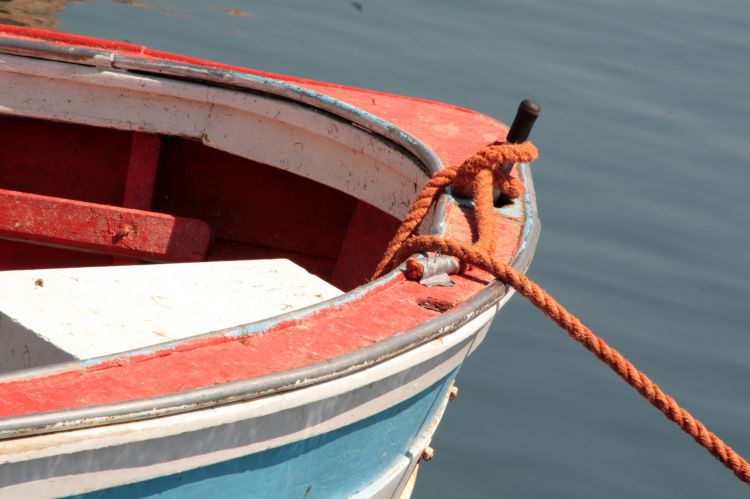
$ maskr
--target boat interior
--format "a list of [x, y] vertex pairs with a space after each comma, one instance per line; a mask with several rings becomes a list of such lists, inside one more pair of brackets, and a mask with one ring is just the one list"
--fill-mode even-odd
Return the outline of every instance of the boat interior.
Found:
[[[367, 280], [398, 222], [395, 217], [347, 193], [269, 165], [221, 151], [193, 139], [12, 116], [0, 116], [0, 197], [17, 209], [0, 211], [0, 268], [4, 270], [117, 265], [137, 265], [151, 263], [286, 258], [345, 291]], [[187, 234], [161, 249], [148, 246], [161, 230], [178, 231], [184, 227]], [[99, 237], [82, 237], [81, 232], [104, 223], [108, 231]], [[153, 214], [167, 214], [175, 218], [171, 224], [157, 224]], [[55, 213], [60, 209], [77, 218], [63, 220]], [[22, 209], [30, 220], [19, 224], [17, 218]]]
[[[430, 172], [406, 150], [360, 125], [307, 105], [255, 91], [245, 91], [131, 72], [0, 54], [0, 228], [0, 289], [4, 293], [19, 286], [17, 278], [23, 275], [30, 294], [12, 306], [0, 301], [0, 336], [7, 348], [0, 358], [0, 372], [146, 346], [140, 343], [122, 345], [106, 340], [107, 320], [117, 308], [130, 306], [115, 299], [57, 322], [27, 328], [19, 318], [53, 314], [67, 306], [53, 297], [49, 282], [33, 273], [45, 269], [66, 269], [68, 279], [89, 283], [88, 298], [121, 294], [107, 283], [116, 281], [132, 289], [148, 281], [142, 273], [122, 271], [120, 267], [174, 263], [185, 264], [179, 275], [185, 282], [172, 290], [183, 295], [192, 280], [206, 279], [198, 263], [226, 261], [289, 261], [311, 278], [279, 268], [274, 293], [293, 294], [295, 286], [310, 286], [308, 299], [298, 302], [303, 306], [336, 295], [326, 286], [344, 293], [366, 282], [403, 216]], [[53, 336], [63, 328], [66, 335], [99, 334], [106, 348], [92, 351], [74, 345], [58, 356]], [[178, 315], [198, 314], [213, 302], [230, 300], [220, 281], [199, 300], [183, 303]], [[88, 301], [73, 289], [60, 286], [57, 294]], [[101, 269], [99, 280], [79, 277], [76, 268], [90, 276], [91, 268]], [[262, 313], [270, 317], [289, 311], [288, 303]], [[144, 343], [164, 342], [182, 335], [163, 334]], [[249, 309], [263, 297], [246, 297]], [[32, 342], [47, 353], [30, 352]], [[232, 269], [225, 269], [227, 282], [232, 280]], [[243, 322], [261, 319], [256, 312]]]

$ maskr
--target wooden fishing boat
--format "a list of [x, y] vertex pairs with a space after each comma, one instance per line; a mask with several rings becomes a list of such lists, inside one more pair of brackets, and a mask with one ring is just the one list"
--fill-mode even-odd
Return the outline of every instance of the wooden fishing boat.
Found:
[[[371, 282], [370, 277], [388, 242], [423, 185], [446, 165], [457, 164], [507, 133], [505, 125], [476, 112], [429, 101], [237, 68], [154, 51], [136, 45], [12, 27], [0, 29], [0, 497], [149, 497], [405, 497], [451, 394], [458, 368], [483, 339], [493, 318], [511, 295], [509, 288], [476, 269], [447, 277], [440, 255], [428, 261], [435, 275], [419, 282], [406, 279], [399, 268]], [[517, 164], [525, 195], [494, 210], [498, 234], [495, 256], [523, 271], [529, 266], [539, 231], [531, 177], [526, 164]], [[470, 201], [446, 193], [418, 230], [471, 242], [474, 224]]]

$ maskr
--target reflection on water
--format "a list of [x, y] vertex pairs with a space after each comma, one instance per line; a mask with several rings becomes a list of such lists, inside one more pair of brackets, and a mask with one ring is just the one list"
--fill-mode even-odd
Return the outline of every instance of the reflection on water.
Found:
[[0, 0], [0, 23], [18, 26], [23, 26], [41, 28], [53, 28], [59, 24], [57, 16], [65, 7], [67, 3], [84, 1], [88, 0]]
[[189, 10], [182, 9], [175, 5], [161, 2], [156, 2], [132, 0], [113, 0], [114, 2], [134, 7], [146, 9], [154, 11], [157, 13], [178, 18], [185, 18], [189, 16]]
[[227, 14], [236, 16], [241, 17], [246, 17], [250, 15], [250, 12], [245, 11], [243, 10], [232, 8], [225, 8], [227, 9], [223, 9], [223, 12]]
[[[68, 3], [88, 2], [92, 0], [0, 0], [0, 24], [50, 29], [59, 26], [58, 16]], [[134, 7], [151, 10], [161, 14], [173, 17], [182, 18], [189, 16], [189, 11], [169, 3], [133, 0], [111, 0], [112, 2]], [[243, 17], [251, 15], [248, 11], [235, 8], [222, 8], [221, 11], [229, 15]]]

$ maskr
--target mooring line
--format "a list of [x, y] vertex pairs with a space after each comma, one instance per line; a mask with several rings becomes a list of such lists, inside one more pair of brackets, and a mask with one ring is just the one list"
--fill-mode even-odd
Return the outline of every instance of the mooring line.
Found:
[[[524, 187], [507, 166], [521, 162], [530, 162], [537, 158], [537, 149], [529, 142], [494, 144], [484, 148], [460, 165], [447, 167], [433, 177], [420, 194], [387, 248], [383, 258], [377, 267], [374, 277], [378, 277], [397, 263], [416, 253], [433, 252], [458, 258], [461, 270], [470, 265], [478, 267], [510, 286], [527, 299], [583, 346], [608, 366], [655, 407], [734, 473], [742, 481], [750, 485], [750, 464], [739, 454], [667, 394], [654, 382], [565, 308], [541, 287], [519, 271], [492, 257], [496, 240], [496, 232], [492, 191], [494, 186], [505, 197], [511, 199], [520, 196]], [[448, 186], [461, 197], [473, 197], [477, 237], [475, 243], [467, 244], [435, 236], [420, 236], [413, 233], [441, 192]], [[417, 259], [408, 258], [406, 273], [408, 278], [419, 280], [425, 268]]]

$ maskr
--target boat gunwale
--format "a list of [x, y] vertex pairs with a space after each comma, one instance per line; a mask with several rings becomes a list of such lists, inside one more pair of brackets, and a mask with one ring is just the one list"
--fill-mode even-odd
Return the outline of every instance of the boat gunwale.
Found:
[[[243, 401], [313, 385], [344, 376], [397, 356], [404, 352], [451, 333], [498, 302], [509, 290], [500, 281], [492, 281], [481, 290], [453, 309], [372, 345], [320, 362], [276, 373], [147, 398], [0, 418], [0, 439], [150, 418]], [[129, 66], [125, 69], [114, 64], [110, 67], [153, 74], [157, 69], [160, 76], [184, 79], [248, 91], [263, 91], [268, 87], [270, 94], [310, 106], [350, 121], [409, 151], [434, 174], [442, 168], [442, 162], [426, 144], [400, 128], [372, 114], [333, 98], [288, 82], [254, 74], [178, 62], [140, 58], [84, 47], [68, 47], [36, 41], [21, 40], [26, 50], [42, 45], [55, 48], [55, 55], [69, 55], [69, 62], [99, 62], [103, 59]], [[87, 369], [110, 360], [121, 359], [162, 350], [167, 350], [200, 338], [244, 335], [249, 332], [260, 331], [287, 321], [296, 321], [322, 310], [364, 298], [368, 293], [403, 278], [400, 270], [396, 269], [383, 277], [338, 297], [292, 312], [249, 324], [203, 334], [180, 340], [94, 359], [88, 359], [12, 373], [0, 377], [0, 383], [38, 378], [71, 371]], [[514, 268], [524, 271], [528, 268], [537, 242], [540, 227], [537, 217], [533, 185], [527, 165], [521, 165], [521, 177], [527, 189], [521, 202], [525, 218], [519, 247], [510, 261]], [[447, 206], [450, 196], [442, 195], [429, 231], [439, 235], [445, 228]], [[0, 52], [6, 51], [7, 41], [0, 42]], [[36, 51], [38, 57], [46, 54]]]

